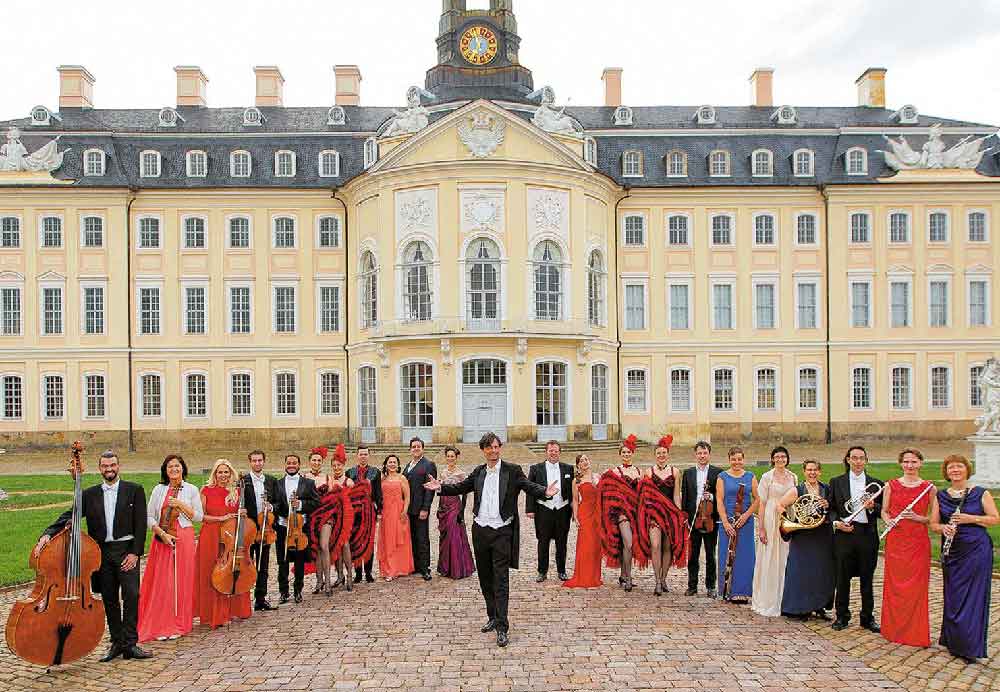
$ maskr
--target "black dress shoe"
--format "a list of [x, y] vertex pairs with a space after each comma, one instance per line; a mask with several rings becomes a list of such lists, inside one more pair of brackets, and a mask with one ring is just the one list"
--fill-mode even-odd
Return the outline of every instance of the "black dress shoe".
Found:
[[497, 645], [502, 648], [507, 646], [509, 643], [509, 637], [507, 632], [502, 630], [497, 630]]
[[489, 619], [485, 625], [481, 627], [481, 633], [487, 633], [496, 629], [496, 621], [493, 619]]
[[336, 588], [344, 584], [344, 578], [342, 575], [338, 575], [337, 579], [335, 581], [332, 585], [333, 588]]
[[873, 621], [867, 621], [860, 624], [862, 628], [874, 633], [879, 634], [881, 631], [880, 626]]
[[712, 599], [717, 599], [718, 597], [718, 593], [717, 589], [713, 588], [708, 588], [707, 593], [708, 597]]
[[832, 629], [836, 631], [841, 631], [847, 628], [848, 624], [848, 620], [836, 619], [831, 626]]
[[136, 645], [124, 648], [123, 654], [124, 658], [129, 660], [134, 659], [148, 659], [153, 657], [152, 653], [143, 649]]
[[536, 577], [535, 581], [537, 582], [535, 583], [540, 583], [546, 581], [547, 577], [547, 575], [543, 573], [539, 573]]
[[570, 578], [569, 577], [566, 572], [562, 571], [564, 572], [559, 572], [558, 576], [561, 582], [562, 581], [566, 581]]
[[426, 570], [422, 573], [422, 577], [424, 581], [430, 581], [432, 580], [432, 576], [430, 570], [428, 570], [430, 569]]
[[294, 595], [294, 602], [297, 603], [301, 603], [303, 600], [302, 593], [297, 591]]
[[270, 604], [267, 600], [257, 602], [254, 608], [255, 611], [274, 611], [278, 609], [278, 608]]
[[365, 574], [365, 581], [368, 583], [372, 583], [376, 580], [375, 579], [371, 572], [369, 572]]
[[288, 594], [280, 594], [279, 604], [284, 604], [288, 603], [290, 599]]
[[109, 662], [120, 656], [124, 654], [125, 648], [113, 643], [107, 652], [103, 657], [98, 660], [101, 662]]
[[357, 584], [362, 582], [362, 576], [361, 572], [356, 572], [353, 579], [353, 583]]
[[685, 592], [685, 596], [692, 596], [696, 595], [698, 589], [694, 588], [688, 588]]
[[819, 619], [827, 621], [831, 621], [831, 618], [823, 608], [818, 610], [814, 611], [813, 615]]

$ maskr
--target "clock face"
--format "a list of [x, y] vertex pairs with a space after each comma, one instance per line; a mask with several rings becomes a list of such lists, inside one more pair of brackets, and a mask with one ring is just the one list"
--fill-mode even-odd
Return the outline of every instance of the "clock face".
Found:
[[462, 56], [468, 63], [481, 66], [490, 63], [496, 56], [498, 52], [498, 38], [496, 32], [487, 26], [477, 25], [468, 28], [462, 34], [459, 41], [459, 49]]

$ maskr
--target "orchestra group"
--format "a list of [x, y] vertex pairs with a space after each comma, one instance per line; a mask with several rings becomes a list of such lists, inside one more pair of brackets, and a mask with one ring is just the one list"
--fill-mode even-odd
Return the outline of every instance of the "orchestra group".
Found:
[[[478, 573], [488, 619], [481, 632], [495, 632], [500, 647], [509, 643], [509, 569], [519, 566], [519, 493], [523, 491], [538, 541], [536, 582], [548, 579], [551, 542], [555, 541], [555, 571], [564, 588], [602, 587], [602, 565], [619, 570], [618, 587], [634, 591], [633, 569], [652, 567], [655, 597], [667, 596], [669, 568], [687, 568], [686, 597], [696, 596], [703, 575], [707, 597], [748, 604], [759, 616], [831, 620], [835, 631], [849, 626], [852, 578], [860, 580], [860, 626], [895, 642], [923, 648], [931, 645], [928, 600], [931, 557], [930, 531], [940, 535], [944, 593], [940, 644], [968, 663], [987, 656], [993, 547], [987, 528], [1000, 522], [991, 493], [969, 484], [972, 466], [964, 456], [950, 455], [941, 466], [948, 486], [940, 490], [920, 475], [923, 453], [910, 447], [898, 453], [899, 476], [888, 481], [870, 476], [866, 449], [855, 444], [843, 455], [844, 473], [824, 484], [818, 459], [795, 462], [782, 445], [771, 451], [771, 467], [758, 478], [747, 466], [742, 448], [729, 448], [725, 467], [712, 465], [712, 444], [701, 440], [693, 447], [693, 464], [683, 470], [672, 464], [672, 436], [657, 441], [654, 464], [642, 470], [633, 463], [637, 440], [631, 435], [620, 447], [620, 463], [600, 474], [585, 453], [564, 464], [558, 441], [546, 443], [545, 460], [524, 471], [501, 459], [502, 441], [490, 432], [479, 442], [484, 462], [465, 472], [458, 448], [446, 447], [439, 466], [425, 456], [420, 438], [409, 441], [409, 460], [390, 454], [377, 465], [368, 447], [360, 444], [350, 464], [344, 446], [312, 449], [304, 466], [296, 453], [284, 455], [282, 475], [266, 473], [266, 453], [252, 450], [245, 466], [217, 459], [203, 489], [187, 482], [188, 465], [179, 454], [167, 455], [147, 504], [142, 486], [120, 478], [117, 454], [108, 450], [98, 460], [103, 482], [83, 492], [80, 513], [100, 551], [99, 586], [112, 645], [101, 661], [151, 657], [139, 644], [180, 637], [192, 631], [194, 620], [213, 628], [278, 608], [267, 599], [270, 553], [275, 552], [279, 603], [302, 603], [305, 574], [315, 573], [314, 598], [375, 581], [374, 561], [385, 583], [410, 574], [432, 580], [429, 524], [435, 495], [440, 539], [436, 572], [457, 580]], [[874, 612], [873, 579], [884, 538], [884, 580], [880, 620]], [[50, 540], [74, 520], [71, 509], [44, 531], [33, 552], [36, 559]], [[572, 524], [577, 526], [575, 561], [570, 577], [566, 545]], [[154, 534], [140, 586], [139, 567], [147, 530]], [[467, 494], [474, 493], [471, 532], [465, 523]]]

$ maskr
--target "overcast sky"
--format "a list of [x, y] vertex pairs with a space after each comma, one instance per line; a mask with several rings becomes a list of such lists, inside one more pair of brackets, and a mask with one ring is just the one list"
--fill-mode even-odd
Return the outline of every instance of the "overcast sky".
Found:
[[[775, 102], [796, 105], [856, 105], [855, 80], [868, 65], [888, 67], [886, 94], [889, 108], [912, 102], [925, 114], [1000, 125], [1000, 0], [834, 0], [672, 2], [668, 0], [513, 0], [522, 42], [520, 61], [533, 71], [536, 86], [553, 85], [560, 103], [602, 105], [601, 70], [606, 66], [624, 67], [624, 101], [630, 105], [677, 104], [748, 105], [748, 76], [757, 65], [775, 67]], [[358, 64], [362, 70], [362, 105], [402, 105], [408, 85], [423, 84], [425, 71], [435, 63], [440, 0], [168, 0], [52, 0], [7, 7], [0, 75], [0, 119], [26, 116], [33, 105], [57, 106], [59, 64], [82, 64], [96, 76], [96, 107], [160, 107], [175, 103], [175, 65], [199, 65], [209, 75], [209, 106], [251, 106], [254, 96], [253, 65], [277, 64], [285, 75], [285, 105], [328, 105], [333, 99], [332, 64]], [[468, 8], [488, 7], [488, 0], [469, 0]]]

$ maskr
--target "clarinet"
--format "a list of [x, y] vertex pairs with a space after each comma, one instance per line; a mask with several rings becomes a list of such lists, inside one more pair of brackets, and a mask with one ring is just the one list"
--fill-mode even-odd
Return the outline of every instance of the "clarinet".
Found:
[[[940, 555], [942, 566], [949, 555], [950, 551], [955, 535], [957, 535], [958, 528], [956, 525], [956, 533], [950, 536], [945, 536]], [[955, 512], [949, 522], [949, 525], [955, 526], [954, 521], [954, 516], [961, 513], [965, 502], [969, 494], [970, 489], [966, 488], [963, 493], [956, 508]]]
[[[724, 574], [723, 592], [722, 596], [723, 600], [728, 600], [732, 589], [732, 582], [734, 575], [734, 567], [737, 545], [740, 533], [738, 528], [736, 534], [729, 542], [728, 547], [726, 564]], [[745, 484], [740, 484], [737, 490], [735, 499], [734, 516], [738, 517], [743, 511], [743, 507], [745, 496]]]

